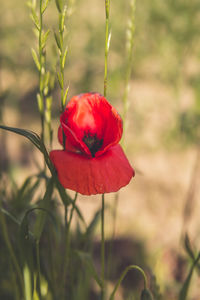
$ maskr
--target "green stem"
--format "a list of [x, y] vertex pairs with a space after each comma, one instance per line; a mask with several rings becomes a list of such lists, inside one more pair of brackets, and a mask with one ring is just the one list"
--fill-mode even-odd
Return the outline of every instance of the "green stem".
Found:
[[0, 210], [0, 221], [2, 229], [3, 236], [12, 262], [14, 266], [16, 273], [16, 279], [20, 284], [22, 292], [24, 292], [24, 288], [23, 277], [17, 259], [9, 238], [7, 227], [6, 223], [5, 218], [2, 212]]
[[107, 272], [108, 278], [112, 269], [113, 260], [113, 256], [112, 252], [115, 239], [116, 231], [117, 214], [119, 199], [119, 193], [118, 191], [115, 195], [114, 201], [114, 205], [112, 209], [112, 233], [109, 247], [108, 251], [107, 270], [108, 270]]
[[126, 55], [127, 59], [126, 63], [125, 80], [125, 86], [123, 98], [123, 116], [122, 116], [124, 123], [124, 129], [126, 126], [126, 122], [125, 124], [129, 103], [128, 103], [129, 83], [131, 75], [132, 66], [133, 52], [134, 39], [135, 27], [135, 4], [136, 0], [130, 0], [131, 11], [131, 15], [130, 19], [128, 23], [127, 34], [127, 51]]
[[138, 270], [143, 277], [144, 283], [144, 288], [146, 291], [147, 285], [147, 278], [143, 270], [143, 269], [136, 265], [131, 265], [127, 267], [121, 275], [111, 295], [110, 296], [109, 300], [114, 300], [114, 297], [117, 290], [122, 281], [126, 275], [131, 269]]
[[[63, 298], [64, 300], [65, 284], [67, 271], [69, 263], [70, 249], [70, 242], [71, 238], [70, 234], [70, 230], [73, 214], [75, 207], [76, 202], [78, 195], [77, 191], [76, 193], [72, 204], [72, 208], [70, 214], [69, 220], [67, 225], [66, 238], [66, 246], [64, 262], [63, 279]], [[65, 219], [66, 220], [67, 220], [66, 216]]]
[[41, 108], [40, 106], [41, 124], [41, 138], [44, 143], [44, 123], [45, 119], [44, 112], [44, 104], [43, 85], [43, 77], [45, 72], [44, 61], [45, 60], [42, 47], [42, 33], [43, 23], [42, 4], [42, 0], [40, 0], [40, 6], [39, 10], [40, 24], [39, 35], [38, 39], [39, 55], [40, 70], [39, 73], [39, 88], [41, 103], [40, 102]]
[[36, 253], [37, 269], [37, 286], [38, 290], [39, 298], [41, 300], [41, 276], [40, 261], [40, 257], [39, 244], [39, 240], [36, 240]]
[[104, 217], [105, 203], [104, 194], [102, 194], [102, 201], [101, 218], [101, 280], [102, 284], [101, 293], [101, 300], [104, 300], [105, 298], [105, 265], [105, 246], [104, 229]]
[[105, 8], [106, 16], [105, 33], [105, 61], [104, 78], [104, 94], [105, 98], [107, 94], [107, 72], [108, 62], [107, 64], [108, 59], [109, 43], [109, 14], [110, 4], [110, 0], [105, 0]]

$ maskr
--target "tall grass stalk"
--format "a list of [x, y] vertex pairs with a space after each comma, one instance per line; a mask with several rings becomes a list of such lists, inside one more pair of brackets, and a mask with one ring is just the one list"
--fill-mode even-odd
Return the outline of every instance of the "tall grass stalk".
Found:
[[107, 92], [107, 82], [108, 64], [108, 54], [110, 43], [111, 33], [109, 31], [109, 24], [110, 6], [110, 0], [105, 0], [105, 12], [106, 16], [105, 33], [105, 60], [104, 77], [104, 95], [106, 98]]
[[47, 123], [47, 127], [49, 132], [50, 144], [52, 140], [51, 117], [51, 108], [52, 98], [48, 95], [49, 91], [50, 79], [50, 72], [47, 72], [46, 67], [46, 44], [48, 36], [49, 36], [50, 30], [44, 31], [43, 17], [50, 0], [39, 0], [39, 11], [37, 11], [37, 0], [33, 0], [29, 4], [31, 8], [31, 17], [35, 26], [36, 30], [36, 34], [38, 46], [38, 54], [32, 47], [32, 55], [35, 63], [38, 70], [39, 76], [39, 92], [37, 93], [37, 97], [38, 109], [40, 114], [41, 122], [41, 138], [44, 143], [45, 139], [45, 123]]
[[[105, 246], [104, 227], [104, 218], [105, 202], [104, 193], [102, 196], [101, 221], [101, 281], [102, 285], [101, 290], [101, 300], [105, 300]], [[110, 0], [105, 0], [105, 14], [106, 18], [105, 29], [105, 54], [104, 81], [104, 97], [106, 97], [107, 93], [107, 82], [108, 64], [108, 54], [110, 42], [111, 35], [109, 32], [109, 25], [110, 5]]]
[[128, 25], [126, 34], [126, 55], [127, 61], [126, 59], [125, 79], [125, 85], [123, 97], [123, 111], [122, 115], [124, 127], [125, 130], [127, 126], [126, 120], [127, 118], [127, 113], [129, 106], [128, 97], [130, 85], [130, 80], [132, 68], [133, 52], [134, 41], [135, 27], [135, 14], [136, 0], [130, 0], [131, 15], [128, 21]]
[[67, 6], [62, 3], [64, 2], [60, 0], [56, 0], [56, 4], [58, 12], [59, 18], [59, 29], [58, 33], [54, 31], [54, 35], [56, 43], [58, 49], [59, 61], [59, 71], [57, 71], [57, 77], [61, 92], [60, 94], [61, 100], [61, 108], [63, 112], [64, 110], [66, 101], [69, 87], [65, 88], [64, 71], [68, 49], [64, 44], [65, 24], [66, 17], [67, 13]]

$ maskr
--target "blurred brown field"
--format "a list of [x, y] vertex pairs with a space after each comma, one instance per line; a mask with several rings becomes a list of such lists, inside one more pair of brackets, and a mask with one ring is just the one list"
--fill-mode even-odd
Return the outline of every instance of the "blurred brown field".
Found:
[[[149, 264], [155, 275], [162, 292], [171, 296], [163, 298], [173, 300], [187, 272], [183, 269], [183, 277], [176, 275], [187, 260], [183, 244], [183, 236], [186, 231], [189, 235], [192, 243], [198, 250], [200, 243], [200, 196], [200, 160], [199, 137], [200, 115], [200, 64], [199, 60], [200, 38], [200, 4], [196, 1], [165, 1], [155, 0], [150, 2], [146, 1], [137, 1], [133, 59], [133, 68], [128, 99], [129, 107], [126, 120], [124, 147], [128, 157], [137, 173], [130, 184], [118, 193], [118, 201], [113, 193], [106, 196], [106, 202], [109, 208], [106, 213], [106, 235], [109, 239], [113, 234], [113, 214], [117, 211], [115, 238], [129, 238], [143, 243]], [[38, 87], [38, 75], [31, 56], [30, 47], [37, 47], [33, 32], [33, 26], [29, 17], [29, 10], [23, 1], [1, 1], [0, 20], [0, 122], [9, 126], [30, 129], [40, 134], [40, 120], [37, 112], [36, 95]], [[71, 4], [72, 10], [67, 22], [68, 33], [66, 38], [69, 48], [66, 70], [66, 80], [70, 87], [69, 96], [83, 92], [96, 91], [103, 93], [104, 57], [104, 2], [73, 0]], [[123, 110], [122, 98], [124, 93], [126, 28], [129, 15], [129, 1], [112, 1], [111, 6], [111, 43], [108, 61], [108, 88], [107, 97], [122, 114]], [[9, 181], [11, 177], [20, 185], [26, 176], [33, 174], [36, 170], [35, 160], [42, 165], [42, 157], [26, 140], [11, 133], [7, 133], [0, 131], [0, 158], [1, 174], [5, 179], [9, 188]], [[53, 34], [56, 24], [55, 3], [51, 1], [44, 24], [51, 30], [48, 46], [47, 58], [49, 68], [55, 68], [56, 62]], [[87, 222], [91, 220], [101, 203], [98, 196], [79, 196], [78, 205], [82, 211]], [[59, 119], [59, 91], [57, 85], [54, 91], [52, 125], [54, 132], [53, 148], [59, 147], [56, 136]], [[191, 300], [200, 300], [200, 280], [195, 273], [191, 291]]]

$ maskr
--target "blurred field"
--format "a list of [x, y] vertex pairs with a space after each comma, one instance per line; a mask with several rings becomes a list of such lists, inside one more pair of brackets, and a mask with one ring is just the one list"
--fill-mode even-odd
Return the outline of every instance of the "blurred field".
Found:
[[[199, 250], [200, 240], [200, 203], [199, 199], [200, 157], [199, 151], [200, 123], [200, 2], [196, 0], [163, 1], [159, 0], [147, 1], [137, 1], [136, 12], [136, 28], [134, 42], [133, 69], [130, 85], [129, 103], [124, 144], [128, 156], [136, 171], [136, 175], [129, 186], [120, 191], [117, 206], [116, 237], [127, 237], [142, 243], [148, 256], [147, 261], [155, 276], [166, 299], [173, 300], [186, 275], [185, 269], [178, 280], [174, 274], [182, 267], [178, 264], [182, 258], [184, 267], [187, 261], [183, 247], [182, 234], [187, 231], [195, 247]], [[36, 47], [28, 8], [22, 0], [1, 1], [0, 20], [0, 113], [1, 123], [40, 132], [40, 124], [35, 97], [38, 87], [38, 76], [31, 55], [30, 47]], [[71, 2], [72, 11], [67, 23], [69, 51], [66, 69], [66, 79], [70, 86], [69, 97], [82, 92], [93, 91], [103, 92], [104, 60], [104, 1], [85, 1], [75, 0]], [[122, 114], [123, 108], [122, 99], [124, 88], [126, 54], [125, 50], [127, 21], [129, 17], [129, 1], [111, 1], [111, 27], [112, 35], [109, 56], [108, 90], [107, 97]], [[0, 159], [1, 175], [6, 178], [8, 186], [11, 185], [10, 177], [20, 184], [27, 175], [31, 175], [36, 168], [35, 161], [42, 161], [40, 156], [23, 138], [0, 131]], [[87, 222], [91, 220], [95, 212], [101, 206], [99, 197], [82, 197], [78, 201], [78, 205], [82, 210]], [[116, 203], [115, 195], [106, 195], [106, 202], [111, 209], [106, 216], [107, 237], [112, 237], [113, 227], [113, 217], [111, 213]], [[54, 147], [58, 146], [56, 135], [60, 105], [57, 85], [54, 91], [53, 113]], [[52, 32], [48, 41], [48, 67], [54, 69], [56, 64], [54, 39]], [[46, 26], [53, 31], [56, 25], [55, 5], [52, 0], [46, 18]], [[194, 283], [191, 287], [191, 300], [200, 300], [200, 280], [195, 274]]]

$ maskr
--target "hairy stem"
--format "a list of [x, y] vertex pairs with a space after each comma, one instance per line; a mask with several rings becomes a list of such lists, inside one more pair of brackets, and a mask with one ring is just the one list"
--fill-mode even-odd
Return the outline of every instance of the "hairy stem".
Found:
[[102, 284], [101, 295], [101, 300], [104, 300], [105, 298], [105, 245], [104, 228], [104, 217], [105, 203], [104, 194], [102, 194], [102, 201], [101, 218], [101, 280]]

